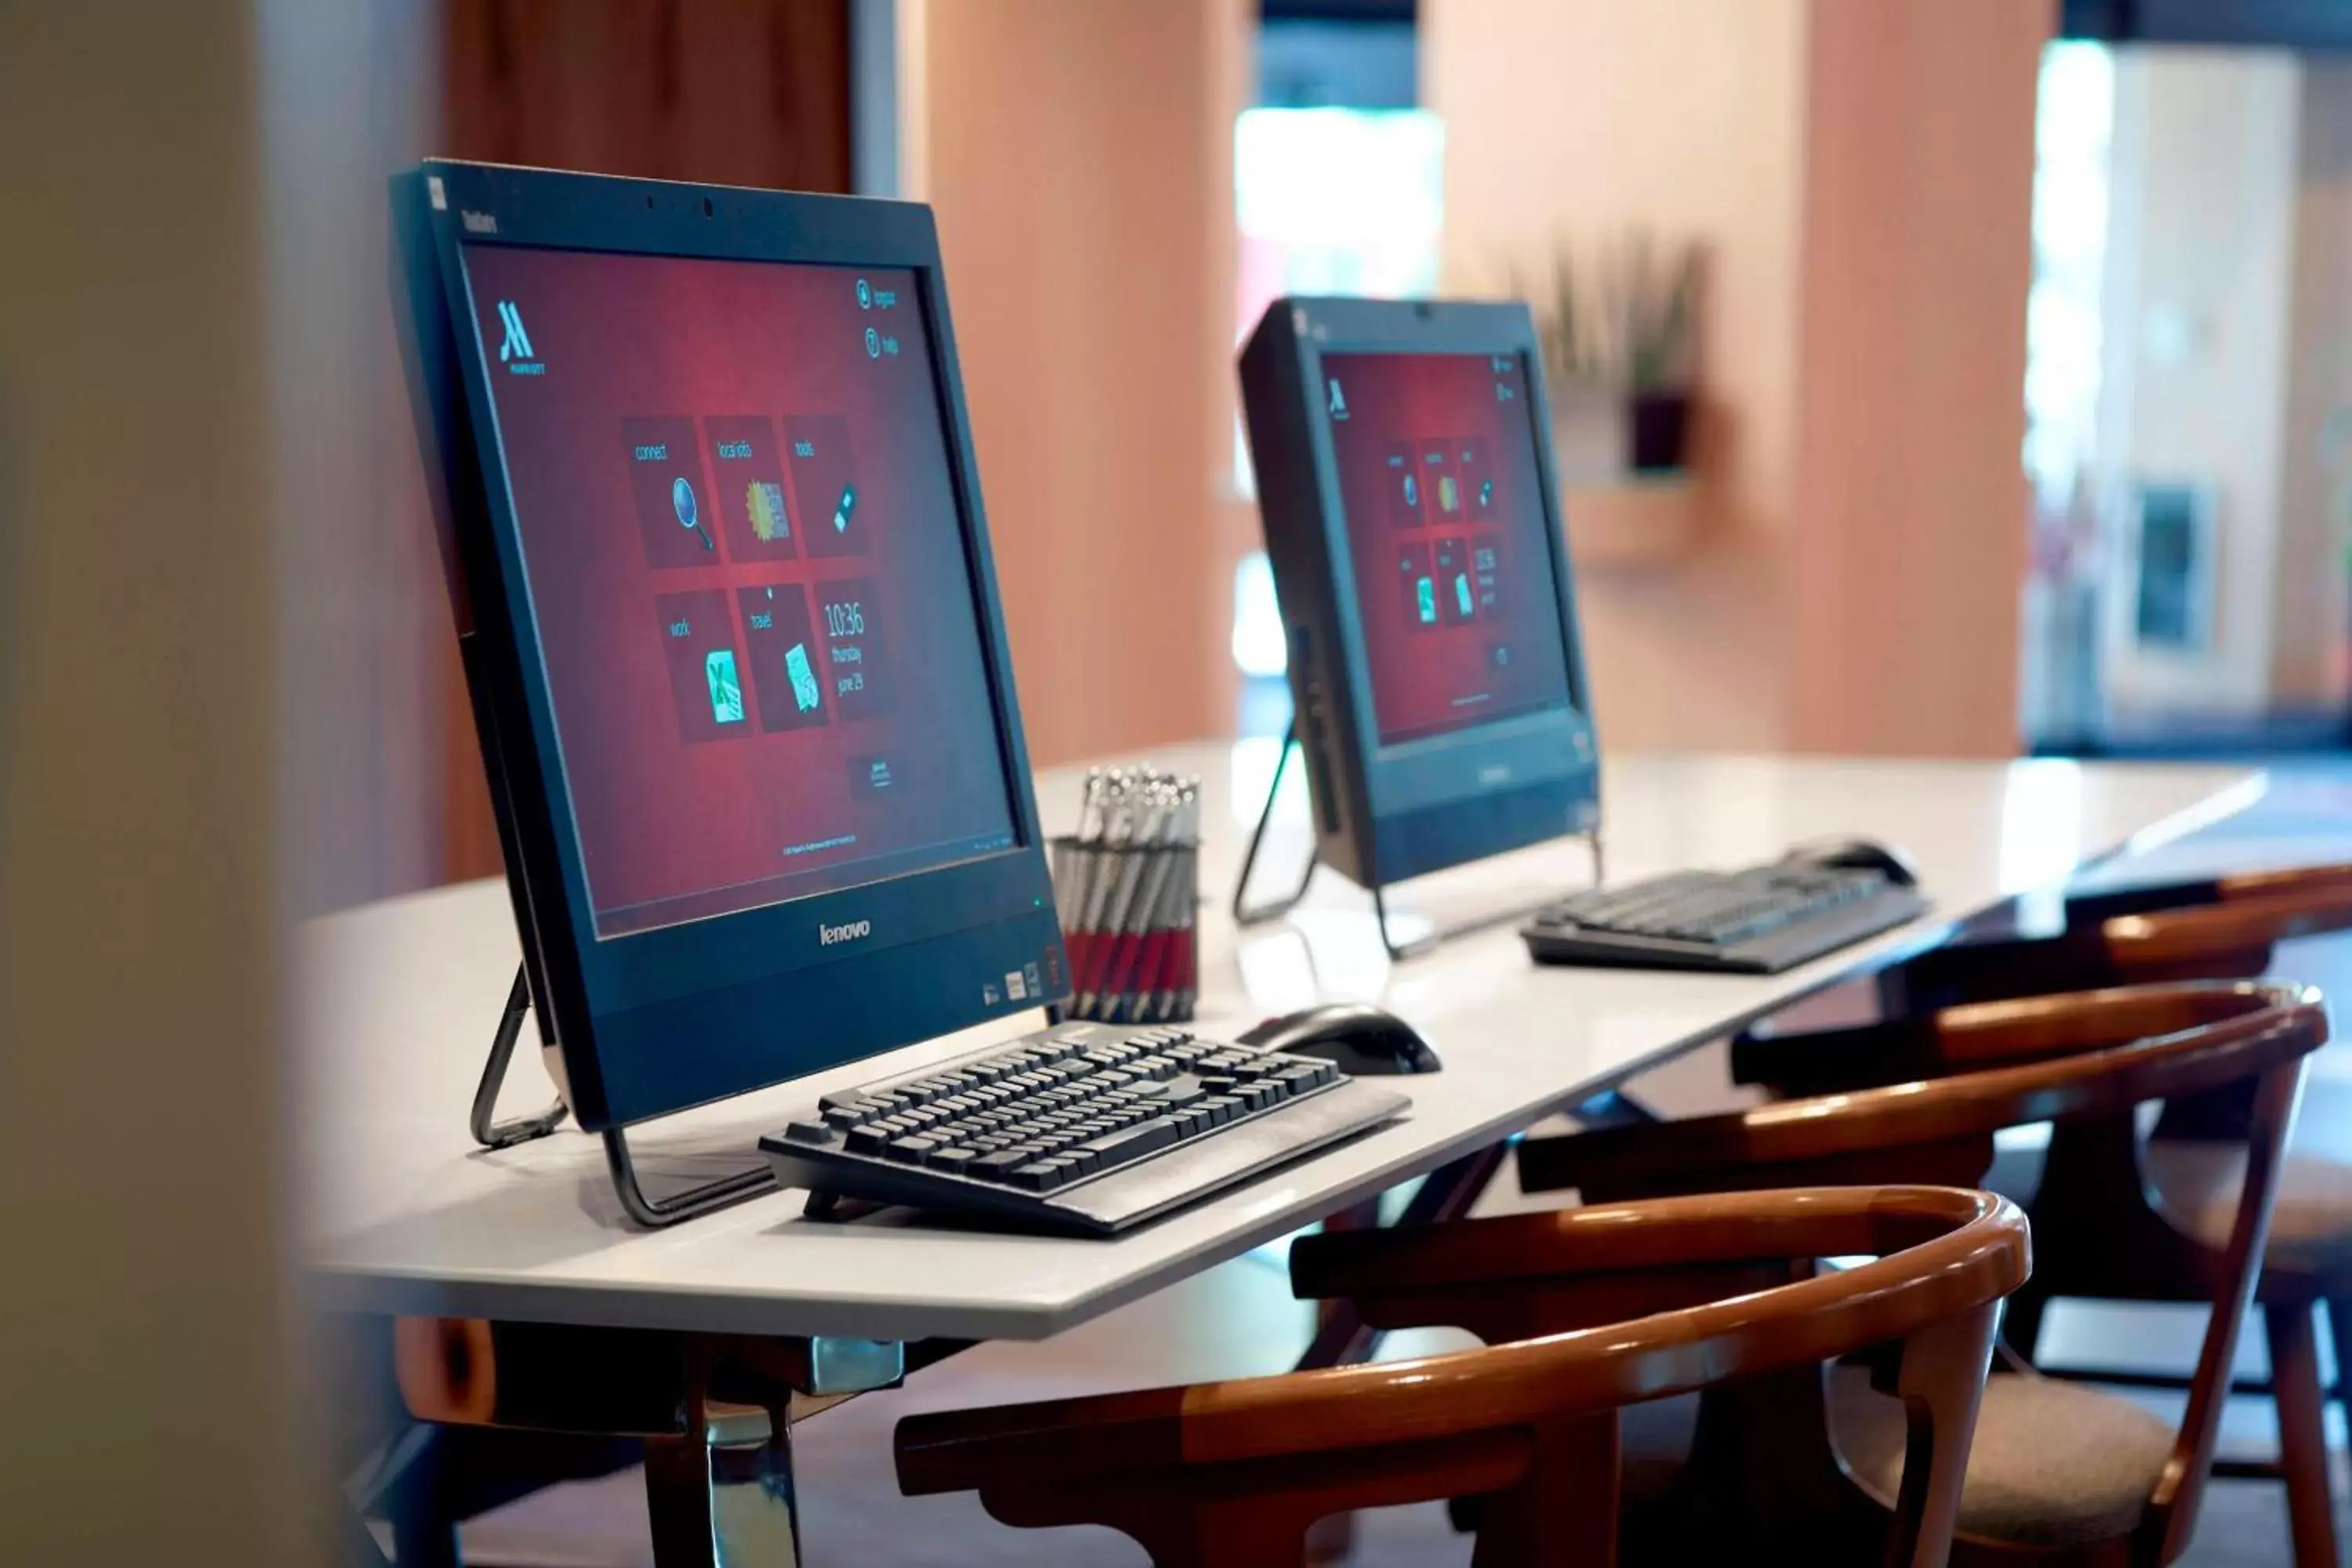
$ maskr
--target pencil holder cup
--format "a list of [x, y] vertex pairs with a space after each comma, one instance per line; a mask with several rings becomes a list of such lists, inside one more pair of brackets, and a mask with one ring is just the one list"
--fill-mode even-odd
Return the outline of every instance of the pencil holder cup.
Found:
[[1198, 841], [1191, 836], [1141, 843], [1118, 843], [1068, 835], [1051, 840], [1051, 866], [1073, 984], [1070, 1016], [1094, 1021], [1135, 1024], [1186, 1021], [1192, 1018], [1198, 992], [1198, 957], [1195, 941], [1198, 903]]

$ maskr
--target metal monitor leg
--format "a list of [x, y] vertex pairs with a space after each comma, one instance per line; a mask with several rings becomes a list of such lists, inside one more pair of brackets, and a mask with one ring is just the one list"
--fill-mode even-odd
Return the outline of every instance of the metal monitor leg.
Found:
[[1245, 903], [1247, 889], [1268, 828], [1297, 740], [1296, 720], [1286, 728], [1274, 773], [1235, 882], [1231, 909], [1236, 925], [1248, 926], [1278, 918], [1297, 905], [1310, 885], [1318, 862], [1315, 853], [1308, 854], [1298, 886], [1286, 897], [1254, 908]]
[[474, 1139], [486, 1149], [501, 1149], [547, 1135], [562, 1124], [569, 1112], [561, 1100], [543, 1112], [499, 1122], [494, 1121], [497, 1103], [524, 1019], [531, 1005], [525, 969], [520, 966], [493, 1038], [488, 1057], [471, 1106], [469, 1126]]
[[625, 1211], [635, 1223], [648, 1228], [660, 1228], [719, 1209], [776, 1187], [773, 1174], [765, 1165], [737, 1172], [664, 1199], [655, 1199], [645, 1192], [635, 1168], [625, 1129], [614, 1127], [603, 1134], [608, 1169]]
[[[1276, 769], [1235, 881], [1230, 911], [1236, 925], [1245, 927], [1278, 918], [1293, 910], [1305, 898], [1319, 859], [1310, 853], [1297, 888], [1286, 895], [1262, 905], [1249, 906], [1245, 897], [1275, 810], [1281, 785], [1297, 742], [1295, 719], [1285, 731]], [[1447, 937], [1459, 935], [1518, 918], [1528, 910], [1515, 908], [1438, 931], [1412, 942], [1400, 942], [1393, 935], [1384, 885], [1370, 885], [1382, 945], [1392, 962], [1423, 952]], [[1593, 886], [1598, 887], [1605, 880], [1603, 842], [1597, 827], [1574, 835], [1584, 840], [1591, 853]]]
[[[1532, 908], [1517, 906], [1480, 915], [1468, 921], [1434, 930], [1413, 941], [1400, 943], [1392, 934], [1385, 886], [1375, 883], [1370, 889], [1372, 896], [1379, 931], [1385, 951], [1392, 963], [1428, 951], [1446, 940], [1512, 921], [1534, 912]], [[1600, 831], [1596, 828], [1572, 835], [1586, 841], [1592, 865], [1592, 886], [1598, 888], [1603, 881], [1604, 853]]]
[[[719, 1208], [774, 1187], [772, 1173], [763, 1166], [732, 1173], [667, 1198], [656, 1199], [646, 1194], [637, 1174], [624, 1129], [614, 1128], [602, 1134], [609, 1171], [624, 1211], [638, 1226], [657, 1229]], [[471, 1106], [469, 1126], [475, 1140], [486, 1149], [506, 1149], [551, 1133], [567, 1120], [567, 1107], [560, 1100], [545, 1111], [500, 1122], [494, 1121], [496, 1107], [530, 1001], [526, 973], [520, 966], [491, 1044], [489, 1054]]]

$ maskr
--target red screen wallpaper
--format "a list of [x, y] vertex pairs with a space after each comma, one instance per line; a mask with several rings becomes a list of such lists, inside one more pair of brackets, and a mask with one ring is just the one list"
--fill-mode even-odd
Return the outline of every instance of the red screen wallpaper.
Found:
[[1324, 409], [1336, 457], [1381, 743], [1393, 744], [1568, 701], [1570, 694], [1522, 362], [1514, 354], [1326, 353]]
[[572, 811], [600, 939], [751, 908], [980, 855], [1013, 843], [1013, 823], [938, 395], [912, 273], [469, 245], [465, 258]]

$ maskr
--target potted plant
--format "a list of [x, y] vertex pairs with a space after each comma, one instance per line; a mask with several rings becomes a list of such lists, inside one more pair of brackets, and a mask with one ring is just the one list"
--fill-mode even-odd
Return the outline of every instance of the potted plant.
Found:
[[1628, 464], [1637, 474], [1677, 470], [1685, 467], [1693, 390], [1694, 346], [1699, 267], [1699, 247], [1687, 242], [1659, 248], [1646, 233], [1636, 231], [1603, 259], [1602, 285], [1622, 347], [1623, 384], [1628, 405]]
[[1548, 277], [1536, 288], [1518, 287], [1537, 315], [1548, 378], [1554, 390], [1555, 439], [1564, 471], [1663, 473], [1686, 467], [1693, 395], [1701, 250], [1690, 241], [1661, 246], [1638, 229], [1601, 250], [1585, 284], [1572, 249], [1565, 242], [1553, 247]]
[[1545, 276], [1528, 280], [1514, 274], [1512, 292], [1528, 301], [1535, 317], [1551, 410], [1552, 441], [1557, 469], [1571, 482], [1608, 482], [1622, 471], [1630, 435], [1626, 403], [1608, 360], [1601, 310], [1587, 299], [1570, 247], [1564, 242], [1554, 247]]

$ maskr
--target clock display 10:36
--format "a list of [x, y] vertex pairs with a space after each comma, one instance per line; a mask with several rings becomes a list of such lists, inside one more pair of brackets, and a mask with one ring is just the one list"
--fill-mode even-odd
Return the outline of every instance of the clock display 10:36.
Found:
[[835, 708], [844, 720], [854, 721], [876, 717], [888, 710], [892, 701], [883, 648], [883, 629], [877, 622], [877, 601], [870, 579], [856, 579], [823, 584], [818, 589]]

